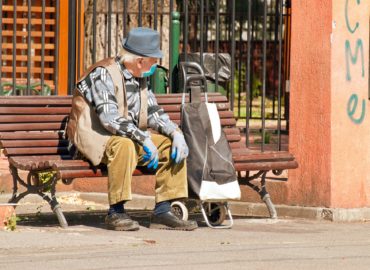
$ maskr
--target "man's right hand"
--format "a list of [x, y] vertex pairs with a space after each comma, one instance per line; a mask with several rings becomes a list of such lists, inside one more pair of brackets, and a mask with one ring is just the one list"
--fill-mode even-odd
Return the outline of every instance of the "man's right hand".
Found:
[[157, 169], [159, 160], [157, 147], [155, 146], [150, 138], [146, 138], [144, 141], [143, 146], [143, 148], [146, 154], [145, 154], [143, 158], [144, 162], [150, 161], [146, 168], [150, 168]]

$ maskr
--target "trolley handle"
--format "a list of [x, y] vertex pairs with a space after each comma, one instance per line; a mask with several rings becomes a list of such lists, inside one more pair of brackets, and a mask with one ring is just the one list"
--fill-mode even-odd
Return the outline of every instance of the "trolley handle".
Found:
[[[204, 90], [205, 96], [205, 101], [208, 102], [207, 87], [207, 81], [204, 72], [202, 68], [198, 63], [194, 62], [180, 62], [180, 67], [182, 71], [184, 83], [183, 82], [183, 87], [182, 104], [186, 103], [185, 102], [185, 95], [187, 87], [190, 87], [190, 82], [196, 81], [200, 81], [203, 85], [202, 85]], [[200, 74], [188, 74], [188, 69], [190, 68], [194, 69]]]

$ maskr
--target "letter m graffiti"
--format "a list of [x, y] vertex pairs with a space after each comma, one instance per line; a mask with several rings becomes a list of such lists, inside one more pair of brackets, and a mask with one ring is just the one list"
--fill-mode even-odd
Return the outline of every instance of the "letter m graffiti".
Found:
[[359, 51], [360, 51], [361, 55], [362, 75], [363, 78], [365, 76], [364, 57], [363, 43], [361, 39], [358, 39], [356, 45], [355, 52], [353, 55], [351, 48], [351, 46], [349, 40], [346, 40], [345, 45], [346, 66], [346, 77], [347, 81], [351, 81], [350, 62], [354, 65], [357, 63]]

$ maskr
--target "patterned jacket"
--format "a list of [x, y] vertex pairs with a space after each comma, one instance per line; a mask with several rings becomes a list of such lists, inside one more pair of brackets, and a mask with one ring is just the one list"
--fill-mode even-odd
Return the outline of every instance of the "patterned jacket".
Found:
[[[139, 129], [138, 125], [140, 110], [140, 88], [138, 80], [125, 68], [123, 64], [120, 64], [121, 73], [125, 79], [128, 110], [128, 119], [119, 116], [117, 101], [115, 97], [114, 90], [113, 81], [106, 69], [103, 67], [98, 67], [91, 71], [89, 75], [83, 80], [77, 84], [78, 91], [82, 94], [95, 110], [102, 124], [107, 130], [113, 134], [127, 137], [143, 145], [144, 140], [151, 135], [147, 132]], [[148, 99], [148, 121], [147, 126], [166, 136], [170, 136], [177, 127], [175, 123], [171, 121], [169, 117], [158, 104], [149, 84]]]

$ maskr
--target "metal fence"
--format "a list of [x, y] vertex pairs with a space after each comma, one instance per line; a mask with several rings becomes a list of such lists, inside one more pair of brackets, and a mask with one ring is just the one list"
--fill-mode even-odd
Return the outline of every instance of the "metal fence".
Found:
[[[210, 53], [215, 60], [211, 69], [215, 70], [214, 77], [210, 78], [211, 91], [219, 91], [227, 95], [240, 127], [246, 133], [246, 144], [256, 146], [264, 151], [267, 146], [279, 150], [286, 145], [281, 136], [289, 131], [289, 66], [290, 0], [140, 0], [136, 1], [120, 0], [69, 0], [69, 8], [68, 79], [69, 94], [73, 90], [76, 79], [87, 66], [103, 58], [113, 56], [120, 50], [122, 39], [132, 27], [145, 26], [158, 30], [161, 35], [161, 46], [166, 56], [161, 60], [161, 64], [169, 69], [166, 92], [179, 91], [176, 69], [179, 60], [193, 60], [196, 52], [200, 64], [205, 68], [204, 57]], [[43, 94], [58, 94], [59, 0], [1, 0], [0, 5], [0, 48], [0, 57], [1, 61], [0, 76], [1, 94], [31, 94], [35, 92]], [[218, 71], [225, 64], [229, 70], [228, 78], [221, 77]], [[229, 62], [218, 61], [226, 54], [230, 55]], [[50, 92], [44, 91], [45, 85], [50, 86]]]
[[[85, 39], [89, 44], [84, 59], [90, 64], [104, 57], [113, 56], [120, 48], [120, 41], [126, 35], [130, 28], [137, 26], [147, 26], [158, 30], [162, 37], [162, 49], [168, 49], [162, 64], [169, 68], [167, 93], [177, 91], [178, 87], [176, 68], [179, 59], [186, 61], [194, 59], [194, 53], [199, 53], [198, 60], [203, 67], [203, 55], [213, 53], [216, 60], [225, 53], [230, 55], [230, 79], [225, 82], [220, 79], [217, 71], [211, 83], [214, 91], [224, 92], [228, 97], [236, 117], [240, 119], [240, 126], [246, 132], [246, 145], [257, 144], [263, 152], [273, 137], [273, 148], [279, 150], [286, 145], [286, 139], [283, 143], [281, 134], [287, 134], [289, 127], [289, 42], [290, 1], [282, 0], [198, 0], [166, 1], [162, 0], [146, 1], [119, 1], [91, 0], [86, 8], [85, 23], [92, 20], [92, 34]], [[214, 70], [219, 70], [220, 61], [214, 61]], [[180, 19], [174, 11], [179, 11]], [[77, 63], [78, 70], [82, 63]], [[70, 83], [71, 90], [74, 82]]]

